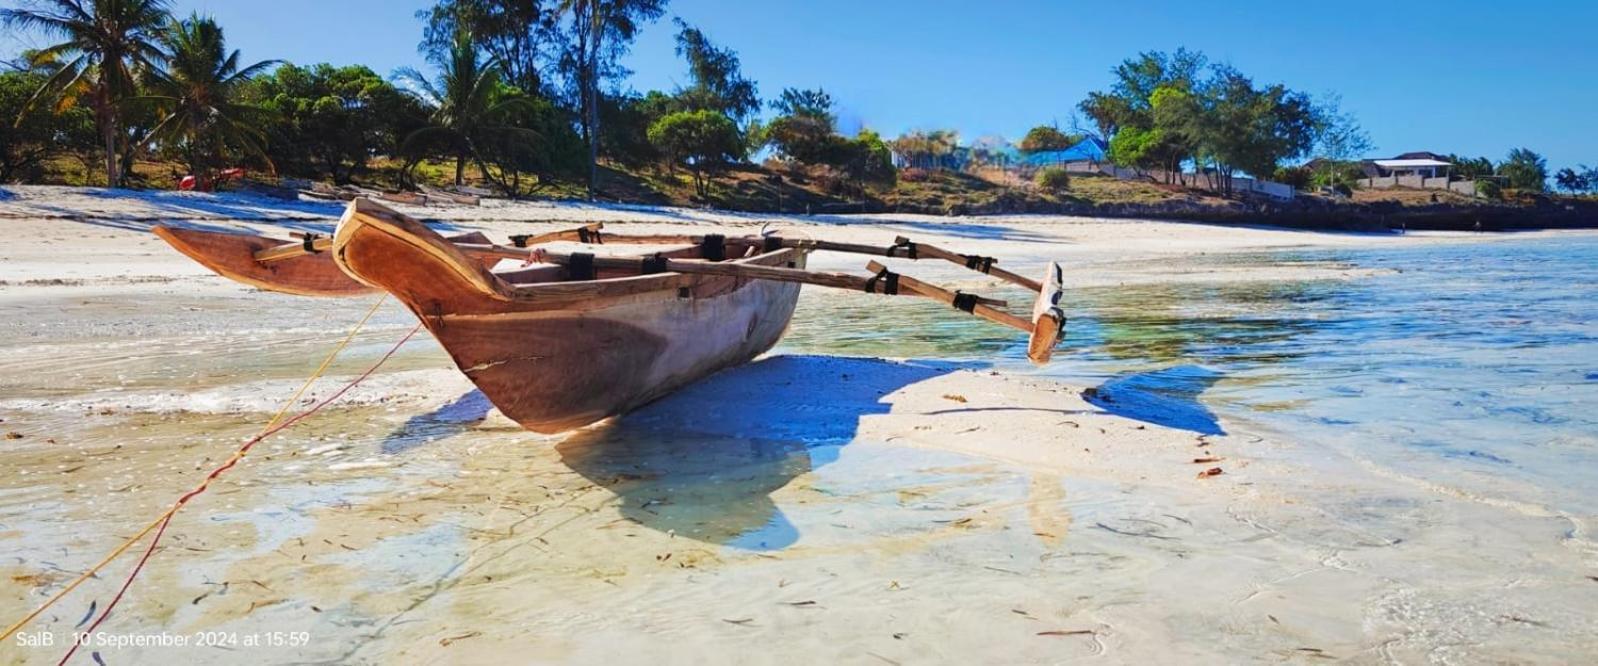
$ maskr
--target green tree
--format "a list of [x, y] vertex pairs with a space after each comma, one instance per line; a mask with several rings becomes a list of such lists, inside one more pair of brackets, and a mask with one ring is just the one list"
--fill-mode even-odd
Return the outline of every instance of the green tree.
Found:
[[41, 86], [30, 103], [48, 99], [61, 108], [69, 107], [85, 98], [93, 110], [103, 145], [107, 186], [121, 186], [119, 149], [132, 143], [124, 136], [118, 106], [137, 94], [136, 77], [141, 70], [152, 69], [162, 58], [158, 39], [169, 19], [165, 0], [43, 0], [37, 9], [0, 9], [0, 23], [14, 29], [37, 30], [66, 40], [36, 51], [36, 60], [62, 59], [64, 63]]
[[481, 59], [469, 31], [460, 29], [447, 56], [439, 62], [440, 70], [435, 83], [410, 67], [399, 70], [396, 76], [411, 85], [422, 104], [430, 109], [430, 124], [412, 132], [403, 140], [401, 149], [412, 167], [426, 154], [441, 152], [455, 159], [455, 186], [463, 185], [466, 162], [480, 160], [486, 140], [537, 140], [534, 132], [507, 124], [505, 120], [512, 107], [526, 104], [525, 98], [501, 96], [501, 71], [496, 61]]
[[1364, 176], [1358, 161], [1373, 149], [1373, 142], [1354, 116], [1340, 110], [1340, 98], [1332, 97], [1322, 101], [1316, 111], [1319, 117], [1315, 133], [1313, 152], [1319, 159], [1309, 181], [1320, 186], [1352, 185]]
[[[1125, 61], [1112, 70], [1115, 80], [1109, 90], [1090, 93], [1079, 107], [1108, 139], [1110, 158], [1120, 166], [1163, 170], [1168, 182], [1177, 177], [1182, 163], [1195, 156], [1201, 139], [1213, 134], [1204, 101], [1197, 94], [1208, 59], [1201, 53], [1178, 49], [1175, 53], [1146, 52]], [[1133, 133], [1117, 142], [1116, 137], [1127, 129]]]
[[486, 179], [509, 197], [518, 197], [528, 193], [552, 179], [580, 177], [584, 159], [584, 145], [572, 128], [569, 115], [546, 98], [528, 94], [507, 83], [502, 83], [489, 103], [504, 110], [496, 123], [483, 129], [483, 139], [474, 143], [478, 164]]
[[892, 151], [877, 132], [863, 128], [853, 140], [849, 142], [848, 160], [842, 167], [846, 175], [858, 183], [876, 183], [886, 185], [893, 185], [897, 173], [892, 162]]
[[1114, 70], [1115, 81], [1109, 90], [1090, 93], [1079, 107], [1109, 139], [1111, 159], [1121, 166], [1163, 169], [1169, 179], [1189, 159], [1202, 168], [1208, 167], [1223, 177], [1223, 188], [1230, 189], [1231, 175], [1239, 169], [1256, 176], [1270, 176], [1284, 160], [1308, 154], [1328, 123], [1323, 111], [1308, 96], [1279, 85], [1256, 87], [1250, 79], [1228, 65], [1208, 66], [1204, 55], [1180, 49], [1171, 55], [1153, 51], [1125, 61]]
[[1160, 130], [1151, 128], [1124, 127], [1111, 138], [1106, 152], [1109, 160], [1118, 166], [1129, 168], [1147, 165], [1154, 161], [1160, 145], [1164, 144], [1164, 138]]
[[601, 154], [611, 160], [635, 167], [650, 164], [657, 164], [664, 158], [648, 139], [648, 130], [657, 120], [669, 114], [683, 109], [680, 100], [661, 91], [653, 90], [642, 96], [635, 94], [606, 98], [602, 103]]
[[1124, 61], [1111, 71], [1116, 79], [1108, 91], [1093, 92], [1078, 106], [1095, 124], [1103, 137], [1110, 138], [1124, 126], [1134, 126], [1148, 129], [1152, 127], [1152, 98], [1157, 88], [1166, 87], [1188, 91], [1194, 90], [1207, 63], [1207, 58], [1201, 53], [1178, 49], [1175, 53], [1151, 52], [1140, 53], [1138, 57]]
[[712, 110], [727, 116], [737, 122], [742, 122], [761, 107], [755, 83], [742, 76], [740, 61], [735, 51], [714, 45], [701, 30], [687, 24], [680, 19], [674, 19], [679, 31], [676, 37], [676, 53], [688, 61], [690, 85], [677, 93], [685, 108], [692, 110]]
[[650, 141], [666, 154], [673, 165], [679, 162], [686, 164], [692, 172], [697, 194], [703, 198], [708, 192], [703, 172], [741, 157], [742, 144], [736, 124], [723, 114], [707, 110], [673, 112], [655, 122], [648, 131]]
[[263, 145], [264, 134], [259, 128], [266, 112], [262, 108], [237, 101], [239, 90], [251, 77], [274, 65], [277, 61], [264, 61], [245, 66], [240, 66], [240, 52], [227, 50], [223, 32], [213, 19], [195, 14], [184, 20], [172, 23], [161, 38], [168, 55], [166, 69], [150, 71], [147, 83], [148, 94], [137, 99], [154, 101], [161, 116], [148, 138], [182, 154], [192, 173], [203, 182], [211, 182], [229, 154], [245, 154], [267, 158]]
[[1029, 153], [1060, 150], [1066, 150], [1083, 140], [1083, 136], [1067, 134], [1054, 125], [1041, 125], [1033, 128], [1026, 133], [1018, 147], [1022, 152]]
[[833, 128], [826, 118], [812, 115], [791, 115], [775, 118], [763, 129], [766, 140], [779, 154], [804, 164], [816, 164], [828, 162], [837, 147], [844, 139], [836, 135]]
[[83, 107], [69, 107], [57, 115], [44, 106], [31, 103], [34, 95], [48, 78], [49, 72], [31, 71], [0, 72], [0, 183], [34, 180], [45, 161], [63, 152], [86, 148], [93, 149], [97, 141], [92, 113]]
[[560, 8], [557, 3], [546, 0], [439, 0], [433, 7], [416, 12], [425, 23], [422, 51], [429, 53], [446, 53], [451, 50], [457, 30], [466, 30], [488, 57], [501, 64], [507, 82], [530, 96], [543, 96], [546, 91], [544, 72], [553, 61], [561, 38], [559, 26]]
[[667, 0], [560, 0], [559, 12], [569, 17], [562, 34], [566, 36], [560, 62], [569, 79], [569, 88], [576, 98], [582, 135], [589, 147], [589, 196], [593, 196], [597, 188], [600, 133], [601, 84], [603, 80], [615, 78], [625, 71], [617, 64], [643, 24], [658, 19], [664, 12]]
[[337, 67], [324, 63], [306, 67], [284, 64], [270, 75], [256, 78], [247, 95], [274, 115], [266, 125], [268, 153], [278, 168], [304, 175], [326, 174], [336, 183], [349, 183], [366, 167], [368, 160], [379, 153], [396, 154], [402, 137], [426, 124], [426, 114], [419, 103], [365, 66]]
[[1467, 180], [1472, 180], [1495, 175], [1495, 168], [1491, 160], [1485, 157], [1480, 157], [1472, 159], [1456, 155], [1448, 155], [1447, 160], [1455, 165], [1453, 173]]
[[799, 116], [823, 119], [829, 127], [835, 124], [834, 102], [831, 96], [823, 89], [801, 89], [789, 87], [784, 89], [776, 100], [770, 103], [771, 108], [778, 112], [780, 116]]
[[1561, 189], [1572, 195], [1581, 192], [1586, 191], [1589, 187], [1585, 174], [1568, 167], [1560, 170], [1555, 176], [1555, 183]]
[[1542, 192], [1546, 190], [1547, 171], [1546, 160], [1535, 152], [1525, 148], [1517, 148], [1510, 151], [1506, 159], [1497, 169], [1499, 175], [1505, 176], [1510, 187], [1523, 191]]
[[823, 90], [805, 90], [787, 87], [771, 105], [780, 115], [763, 127], [762, 145], [769, 144], [781, 155], [805, 164], [813, 164], [848, 161], [843, 156], [845, 139], [836, 135], [832, 98]]

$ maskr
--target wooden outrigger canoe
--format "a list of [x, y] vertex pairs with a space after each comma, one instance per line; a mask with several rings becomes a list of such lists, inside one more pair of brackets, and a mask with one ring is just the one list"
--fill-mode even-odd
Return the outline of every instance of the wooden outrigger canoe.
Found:
[[369, 201], [357, 200], [350, 205], [333, 236], [333, 258], [352, 278], [391, 293], [417, 315], [459, 367], [502, 413], [532, 431], [558, 433], [628, 411], [713, 372], [748, 361], [774, 346], [788, 326], [802, 283], [881, 293], [919, 295], [944, 301], [962, 310], [1030, 332], [1033, 360], [1047, 359], [1064, 324], [1058, 307], [1059, 271], [1054, 265], [1031, 321], [994, 307], [1002, 302], [946, 290], [892, 272], [872, 261], [872, 278], [803, 270], [812, 246], [789, 246], [779, 238], [726, 239], [717, 235], [649, 257], [596, 257], [592, 254], [534, 251], [528, 258], [547, 265], [510, 273], [495, 273], [420, 222]]
[[[274, 291], [312, 295], [347, 295], [376, 290], [388, 291], [417, 315], [467, 376], [501, 412], [530, 430], [555, 434], [630, 410], [720, 369], [743, 363], [773, 347], [788, 327], [802, 283], [876, 294], [921, 296], [1029, 334], [1028, 357], [1039, 364], [1048, 360], [1063, 330], [1061, 269], [1052, 262], [1043, 280], [1032, 280], [998, 268], [994, 258], [960, 254], [899, 238], [889, 247], [767, 236], [601, 235], [602, 223], [533, 236], [513, 236], [514, 247], [491, 244], [481, 233], [445, 238], [420, 222], [362, 197], [351, 202], [332, 237], [303, 236], [295, 241], [160, 227], [156, 232], [184, 253], [226, 277]], [[840, 251], [898, 258], [947, 260], [1011, 282], [1038, 293], [1030, 319], [1009, 312], [1004, 301], [946, 289], [893, 272], [875, 260], [866, 265], [872, 277], [805, 270], [806, 257], [813, 251]], [[608, 242], [620, 244], [666, 246], [646, 256], [597, 256], [586, 253], [553, 253], [538, 246], [553, 241]], [[502, 259], [522, 260], [523, 268], [499, 272], [490, 269]]]

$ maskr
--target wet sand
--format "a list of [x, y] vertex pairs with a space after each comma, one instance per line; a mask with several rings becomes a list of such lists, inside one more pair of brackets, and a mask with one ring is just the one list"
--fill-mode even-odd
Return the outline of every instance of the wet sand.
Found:
[[[1015, 347], [1015, 335], [928, 304], [806, 289], [789, 343], [759, 361], [718, 375], [625, 417], [560, 437], [527, 433], [497, 414], [424, 335], [334, 407], [275, 437], [178, 516], [160, 550], [102, 631], [117, 635], [212, 632], [238, 638], [304, 631], [305, 645], [98, 649], [107, 663], [633, 663], [830, 663], [1057, 662], [1097, 656], [1116, 662], [1570, 662], [1598, 652], [1598, 555], [1585, 518], [1449, 493], [1246, 423], [1226, 422], [1225, 435], [1147, 423], [1085, 390], [988, 356]], [[0, 248], [0, 431], [17, 435], [0, 443], [0, 620], [8, 625], [145, 523], [253, 434], [372, 302], [299, 299], [256, 291], [212, 276], [146, 233], [157, 221], [220, 228], [329, 231], [338, 206], [198, 195], [107, 197], [90, 190], [10, 188], [0, 219], [14, 240]], [[1281, 264], [1257, 260], [1266, 250], [1492, 240], [1472, 235], [1371, 236], [1073, 218], [796, 217], [527, 204], [404, 209], [448, 228], [479, 229], [498, 239], [603, 218], [615, 232], [754, 231], [769, 224], [844, 241], [885, 242], [897, 234], [996, 257], [1022, 274], [1061, 260], [1071, 288], [1154, 287], [1167, 283], [1361, 279], [1370, 273], [1333, 262]], [[132, 563], [124, 558], [27, 629], [55, 632], [57, 648], [0, 645], [0, 662], [53, 663], [91, 603], [103, 608]], [[306, 399], [324, 396], [365, 368], [415, 323], [389, 303]], [[925, 260], [900, 268], [931, 281], [1016, 296], [983, 277]], [[816, 268], [862, 272], [866, 256], [817, 255]]]

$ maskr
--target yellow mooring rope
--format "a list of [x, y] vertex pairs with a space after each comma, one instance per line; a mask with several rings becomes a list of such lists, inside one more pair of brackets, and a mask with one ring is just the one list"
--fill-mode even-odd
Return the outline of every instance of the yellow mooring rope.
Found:
[[[33, 611], [7, 628], [0, 636], [0, 643], [6, 640], [121, 555], [172, 516], [182, 507], [184, 503], [176, 503], [124, 542]], [[361, 319], [338, 344], [302, 385], [279, 409], [256, 437], [262, 437], [275, 426], [316, 380], [320, 378], [334, 360], [350, 343], [386, 300], [387, 294], [383, 294], [369, 309]], [[226, 468], [246, 456], [248, 449], [240, 448], [221, 466]], [[211, 480], [206, 477], [195, 490], [202, 490]]]

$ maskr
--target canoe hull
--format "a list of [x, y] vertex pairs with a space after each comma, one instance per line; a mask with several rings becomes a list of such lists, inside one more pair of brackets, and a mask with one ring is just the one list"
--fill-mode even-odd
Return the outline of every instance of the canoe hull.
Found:
[[[397, 214], [381, 217], [364, 216], [353, 205], [334, 237], [334, 259], [353, 277], [392, 293], [419, 317], [459, 367], [501, 412], [531, 431], [559, 433], [631, 410], [706, 375], [748, 361], [776, 345], [789, 324], [799, 292], [799, 285], [714, 276], [668, 274], [579, 283], [568, 282], [518, 289], [481, 268], [418, 223]], [[761, 262], [803, 265], [803, 252], [784, 250], [759, 258]]]
[[636, 302], [583, 313], [530, 313], [514, 315], [421, 317], [455, 363], [502, 413], [530, 430], [547, 433], [563, 432], [636, 408], [704, 376], [748, 361], [773, 347], [783, 334], [793, 313], [797, 284], [752, 283], [718, 296], [654, 302]]

